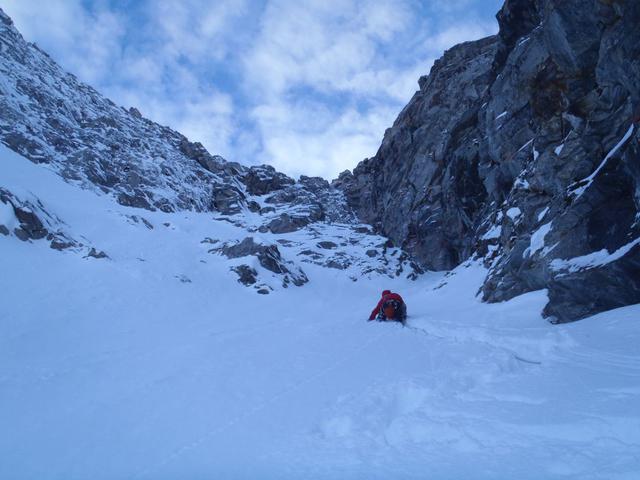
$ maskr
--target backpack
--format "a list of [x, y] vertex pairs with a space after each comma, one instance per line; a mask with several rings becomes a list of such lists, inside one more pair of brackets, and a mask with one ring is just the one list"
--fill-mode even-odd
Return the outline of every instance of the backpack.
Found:
[[382, 319], [392, 320], [396, 320], [399, 316], [400, 306], [399, 302], [395, 300], [387, 300], [383, 305], [381, 309], [381, 315]]

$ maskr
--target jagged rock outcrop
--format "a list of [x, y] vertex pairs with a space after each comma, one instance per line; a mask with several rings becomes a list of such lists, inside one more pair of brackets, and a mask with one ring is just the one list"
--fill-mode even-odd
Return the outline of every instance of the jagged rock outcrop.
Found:
[[[261, 242], [256, 242], [253, 237], [247, 237], [241, 241], [230, 245], [224, 245], [212, 251], [221, 253], [230, 259], [236, 259], [253, 256], [257, 259], [259, 265], [263, 268], [281, 278], [282, 285], [285, 289], [291, 284], [297, 286], [301, 286], [308, 282], [308, 278], [302, 269], [296, 266], [293, 262], [287, 261], [283, 258], [277, 246], [273, 244], [265, 244]], [[232, 268], [238, 275], [240, 282], [247, 286], [256, 284], [258, 280], [258, 273], [255, 268], [243, 264]], [[259, 291], [264, 286], [258, 286]]]
[[498, 15], [500, 30], [498, 36], [456, 46], [435, 63], [429, 75], [420, 79], [420, 88], [386, 135], [376, 156], [361, 163], [352, 173], [344, 172], [333, 184], [344, 190], [350, 204], [362, 218], [434, 269], [449, 269], [475, 253], [491, 268], [481, 292], [485, 301], [501, 301], [535, 289], [548, 288], [550, 301], [544, 313], [553, 322], [570, 321], [623, 305], [640, 302], [640, 135], [640, 29], [640, 3], [632, 0], [508, 0]]
[[29, 199], [21, 198], [4, 188], [0, 188], [0, 235], [13, 236], [24, 242], [40, 241], [49, 243], [50, 248], [61, 251], [67, 250], [83, 254], [87, 257], [100, 258], [108, 258], [107, 254], [86, 243], [87, 241], [78, 241], [69, 233], [63, 220], [53, 213], [37, 198], [33, 197]]
[[293, 179], [280, 172], [278, 172], [271, 166], [265, 165], [251, 167], [244, 176], [242, 180], [246, 186], [249, 193], [253, 195], [264, 195], [271, 192], [285, 188], [285, 187], [296, 183]]

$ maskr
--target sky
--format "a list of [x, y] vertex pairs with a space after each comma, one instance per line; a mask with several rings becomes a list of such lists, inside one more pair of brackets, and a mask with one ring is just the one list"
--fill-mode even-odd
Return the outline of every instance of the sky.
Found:
[[62, 66], [122, 106], [138, 108], [144, 116], [180, 131], [191, 140], [203, 143], [211, 153], [248, 165], [267, 163], [296, 178], [302, 174], [332, 178], [375, 154], [386, 131], [417, 89], [417, 81], [446, 49], [463, 41], [478, 39], [497, 32], [495, 16], [503, 0], [172, 0], [3, 0], [1, 6], [29, 42], [35, 42]]

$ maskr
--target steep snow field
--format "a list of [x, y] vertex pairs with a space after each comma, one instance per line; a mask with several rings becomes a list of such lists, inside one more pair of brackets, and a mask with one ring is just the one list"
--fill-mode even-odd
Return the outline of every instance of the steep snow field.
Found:
[[[547, 298], [545, 292], [533, 292], [503, 304], [485, 305], [474, 298], [485, 271], [471, 262], [448, 275], [429, 273], [414, 282], [380, 276], [353, 281], [342, 271], [304, 263], [310, 282], [302, 287], [281, 288], [264, 297], [236, 282], [226, 259], [209, 251], [203, 238], [242, 239], [247, 232], [210, 214], [150, 212], [119, 206], [113, 200], [65, 183], [56, 175], [2, 148], [0, 152], [0, 185], [23, 199], [40, 199], [48, 212], [57, 215], [70, 235], [106, 252], [110, 259], [85, 258], [81, 252], [51, 250], [45, 241], [22, 242], [13, 236], [0, 237], [0, 478], [13, 479], [286, 479], [638, 479], [640, 473], [640, 305], [616, 310], [573, 324], [552, 327], [539, 316]], [[409, 326], [365, 321], [383, 287], [400, 292], [408, 302]], [[11, 209], [1, 208], [2, 224], [11, 224]], [[142, 216], [155, 228], [131, 220], [131, 215]]]

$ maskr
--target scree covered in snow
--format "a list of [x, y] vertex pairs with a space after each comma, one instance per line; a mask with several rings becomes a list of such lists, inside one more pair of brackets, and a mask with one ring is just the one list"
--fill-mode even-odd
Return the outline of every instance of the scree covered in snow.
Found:
[[[247, 230], [209, 214], [151, 212], [118, 205], [113, 198], [70, 185], [42, 166], [35, 165], [2, 147], [0, 151], [0, 187], [47, 214], [62, 237], [74, 239], [76, 247], [54, 250], [45, 239], [21, 240], [12, 234], [0, 236], [0, 474], [2, 479], [462, 479], [640, 479], [640, 305], [616, 310], [576, 323], [554, 326], [540, 318], [547, 292], [532, 292], [502, 304], [483, 305], [475, 296], [487, 272], [471, 261], [448, 274], [427, 273], [415, 281], [374, 272], [352, 279], [357, 273], [305, 262], [306, 285], [284, 289], [274, 283], [268, 296], [238, 283], [232, 262], [212, 248], [212, 243], [244, 238]], [[365, 321], [383, 288], [400, 292], [408, 302], [408, 326]], [[293, 258], [301, 248], [315, 248], [318, 239], [301, 230], [279, 245], [283, 258]], [[14, 227], [18, 222], [7, 202], [0, 202], [2, 221]], [[321, 225], [316, 230], [337, 241], [340, 229]], [[276, 242], [281, 236], [264, 233], [259, 241]]]

